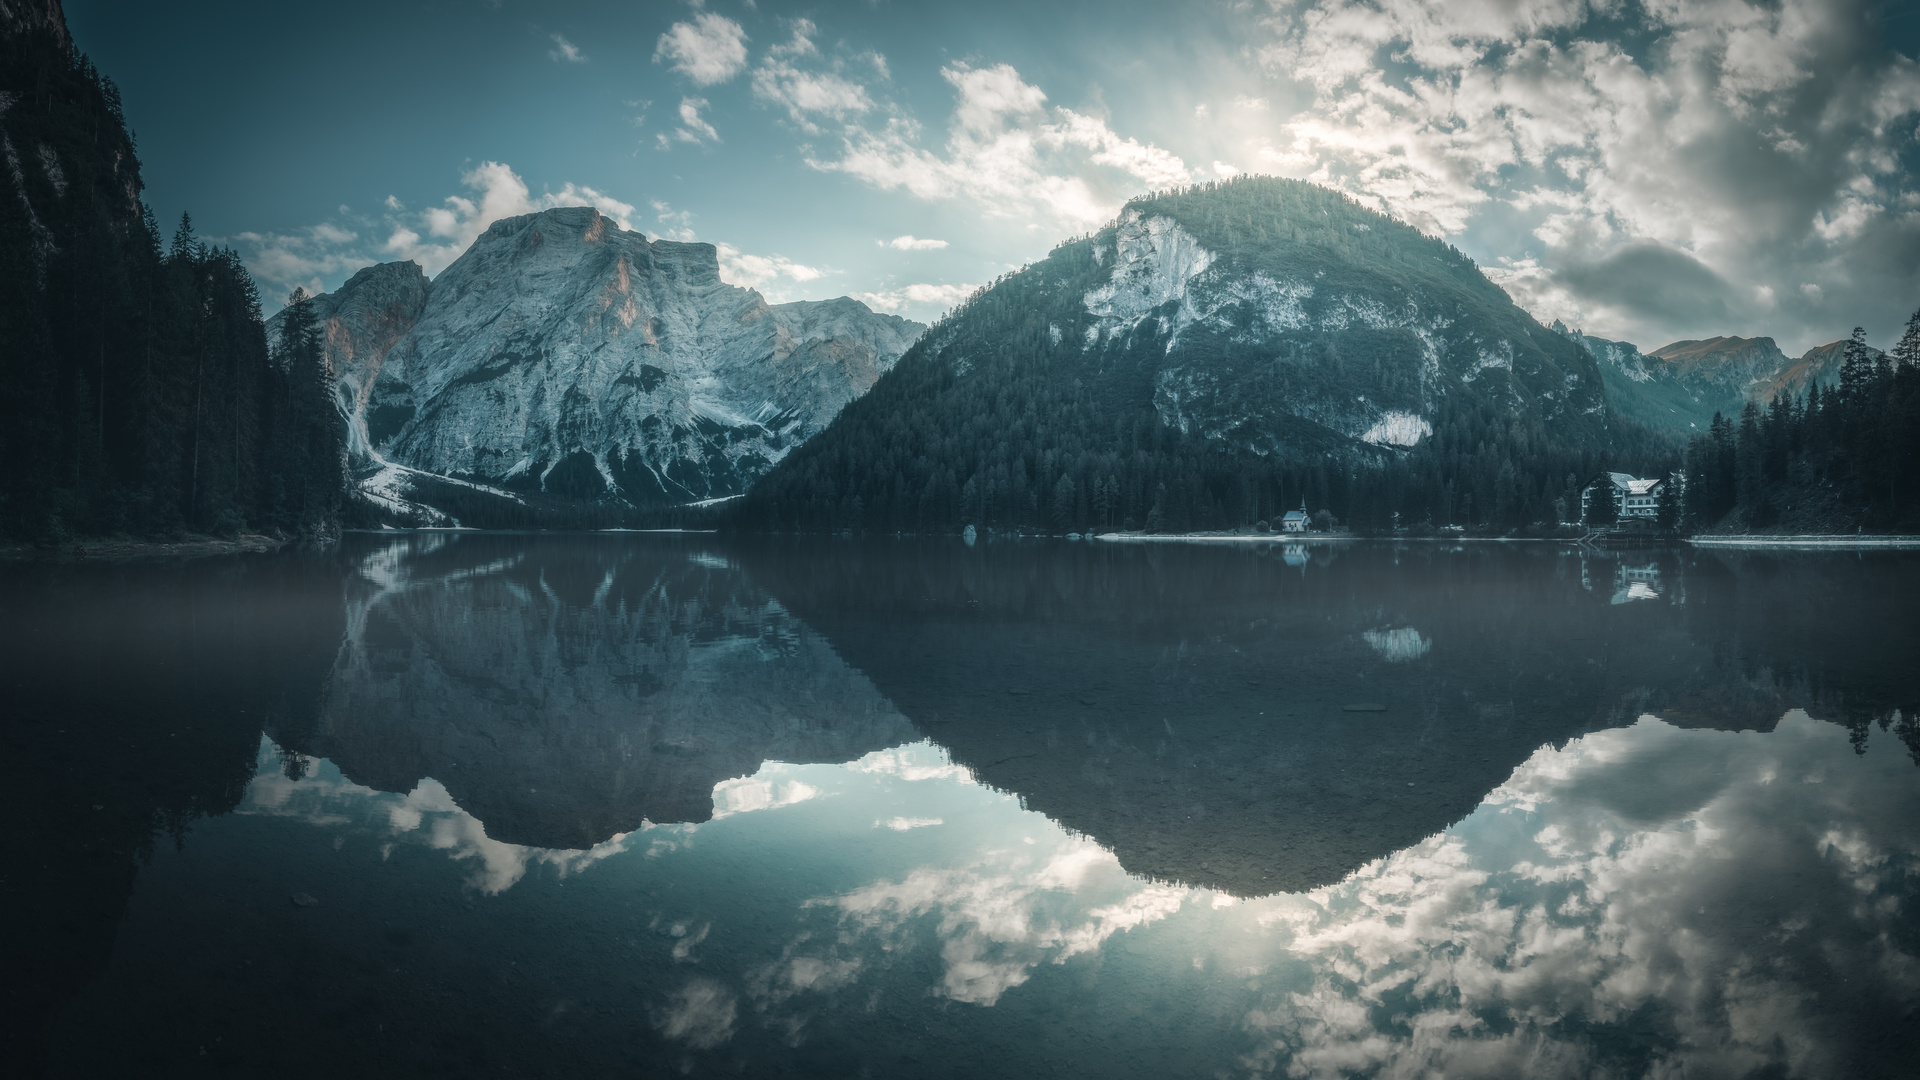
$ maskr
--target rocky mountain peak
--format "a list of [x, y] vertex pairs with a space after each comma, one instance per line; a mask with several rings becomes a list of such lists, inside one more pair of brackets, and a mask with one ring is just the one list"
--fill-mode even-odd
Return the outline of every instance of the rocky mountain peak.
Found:
[[498, 220], [432, 282], [410, 262], [370, 267], [315, 303], [325, 327], [362, 494], [385, 511], [408, 520], [436, 520], [434, 491], [524, 508], [554, 504], [666, 505], [733, 496], [861, 395], [925, 329], [849, 298], [770, 305], [758, 292], [722, 282], [714, 245], [646, 239], [590, 207], [563, 207]]
[[1678, 341], [1646, 354], [1649, 358], [1660, 361], [1683, 380], [1703, 385], [1741, 391], [1787, 366], [1789, 361], [1771, 337], [1744, 338], [1732, 336], [1717, 336], [1707, 339]]

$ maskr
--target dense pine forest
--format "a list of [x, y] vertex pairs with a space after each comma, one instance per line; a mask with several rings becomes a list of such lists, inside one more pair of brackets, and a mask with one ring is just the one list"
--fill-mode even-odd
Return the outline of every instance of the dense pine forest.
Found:
[[4, 197], [0, 197], [0, 449], [8, 465], [0, 477], [0, 536], [43, 542], [78, 536], [122, 535], [155, 538], [261, 530], [312, 535], [336, 531], [342, 494], [342, 436], [311, 318], [284, 342], [268, 343], [254, 284], [234, 251], [201, 243], [184, 217], [168, 242], [141, 200], [141, 172], [116, 89], [54, 26], [0, 35], [0, 131], [5, 140]]
[[1866, 347], [1863, 329], [1856, 328], [1846, 345], [1837, 385], [1823, 391], [1817, 384], [1804, 396], [1776, 395], [1765, 405], [1749, 402], [1737, 421], [1716, 414], [1709, 432], [1692, 440], [1687, 452], [1683, 527], [1689, 531], [1755, 532], [1920, 531], [1920, 311], [1916, 311], [1892, 353], [1882, 355]]

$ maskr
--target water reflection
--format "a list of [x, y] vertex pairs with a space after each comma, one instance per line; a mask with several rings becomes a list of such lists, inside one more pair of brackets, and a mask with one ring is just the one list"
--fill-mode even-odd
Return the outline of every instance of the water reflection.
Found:
[[[1874, 720], [1916, 743], [1913, 674], [1914, 616], [1889, 598], [1919, 593], [1911, 561], [1805, 563], [1636, 553], [1635, 565], [1543, 546], [1318, 546], [1309, 574], [1288, 566], [1287, 547], [991, 545], [981, 549], [783, 543], [742, 549], [742, 562], [924, 731], [988, 781], [1115, 851], [1129, 872], [1251, 896], [1325, 886], [1378, 856], [1415, 844], [1462, 817], [1540, 745], [1632, 721], [1649, 709], [1685, 726], [1766, 730], [1796, 704], [1850, 724], [1861, 738]], [[1611, 591], [1590, 589], [1593, 577], [1670, 582], [1648, 602], [1613, 606]], [[1842, 595], [1875, 610], [1816, 612]]]
[[445, 786], [435, 779], [425, 778], [403, 795], [380, 791], [349, 781], [332, 762], [295, 755], [306, 766], [294, 777], [283, 768], [289, 752], [262, 738], [257, 773], [235, 813], [289, 819], [320, 828], [351, 828], [376, 838], [381, 860], [391, 859], [397, 845], [406, 844], [446, 853], [451, 859], [471, 867], [464, 884], [485, 895], [495, 895], [515, 885], [531, 867], [552, 867], [561, 877], [627, 849], [629, 833], [614, 834], [584, 850], [539, 848], [505, 842], [489, 835], [487, 825], [460, 806]]
[[66, 935], [8, 946], [35, 999], [12, 1022], [55, 1027], [55, 1073], [78, 1075], [246, 1068], [301, 1040], [318, 1071], [598, 1075], [667, 1068], [700, 1073], [1178, 1075], [1875, 1075], [1919, 1052], [1920, 928], [1910, 912], [1920, 867], [1915, 558], [1637, 552], [1625, 560], [1543, 546], [1306, 545], [1214, 546], [419, 535], [353, 539], [342, 551], [174, 568], [100, 568], [2, 580], [12, 821], [8, 865], [44, 867], [30, 920]]
[[704, 821], [714, 812], [715, 784], [755, 772], [763, 760], [843, 761], [915, 738], [904, 718], [822, 640], [724, 557], [696, 546], [636, 544], [622, 539], [426, 535], [399, 540], [362, 556], [346, 596], [346, 633], [312, 730], [274, 730], [279, 740], [335, 762], [349, 778], [388, 792], [413, 792], [430, 777], [500, 842], [538, 848], [591, 848], [646, 822]]
[[[509, 1071], [537, 1073], [557, 1034], [541, 1017], [563, 1002], [581, 1017], [563, 1026], [568, 1045], [613, 1044], [696, 1075], [740, 1073], [777, 1061], [801, 1073], [964, 1076], [984, 1074], [1337, 1076], [1896, 1075], [1915, 1043], [1906, 1018], [1920, 989], [1920, 939], [1910, 910], [1920, 869], [1920, 790], [1909, 762], [1890, 752], [1855, 756], [1842, 730], [1793, 711], [1768, 733], [1682, 729], [1652, 716], [1535, 751], [1463, 822], [1319, 890], [1251, 899], [1129, 875], [1112, 852], [983, 784], [930, 742], [873, 753], [845, 765], [766, 765], [748, 781], [763, 791], [806, 791], [697, 823], [651, 826], [601, 857], [520, 852], [525, 878], [486, 907], [451, 911], [414, 899], [427, 862], [356, 901], [382, 918], [443, 920], [454, 937], [482, 931], [508, 953], [472, 974], [553, 989], [490, 1004], [521, 1053], [506, 1060]], [[467, 888], [488, 892], [434, 825], [458, 812], [425, 805], [421, 825], [396, 812], [420, 801], [349, 785], [324, 761], [285, 872], [297, 873], [313, 848], [341, 850], [360, 865], [407, 869], [408, 851], [461, 861]], [[269, 746], [242, 812], [278, 802], [287, 785]], [[316, 951], [366, 951], [353, 919], [312, 933]], [[357, 903], [337, 866], [315, 909]], [[307, 917], [281, 900], [282, 922]]]
[[1780, 1069], [1787, 1075], [1840, 1076], [1881, 1073], [1897, 1060], [1882, 1057], [1886, 1025], [1910, 1025], [1920, 969], [1911, 903], [1920, 870], [1920, 789], [1895, 761], [1853, 761], [1835, 730], [1795, 712], [1768, 735], [1680, 730], [1653, 717], [1536, 753], [1461, 826], [1370, 865], [1340, 885], [1263, 907], [1253, 919], [1284, 947], [1285, 963], [1306, 965], [1300, 989], [1270, 996], [1247, 1020], [1266, 1042], [1252, 1062], [1298, 1075], [1746, 1075]]
[[9, 1063], [33, 1075], [47, 1049], [47, 1026], [67, 1001], [107, 968], [119, 922], [141, 866], [159, 846], [183, 843], [198, 821], [231, 811], [246, 789], [263, 723], [290, 720], [312, 710], [340, 637], [340, 576], [328, 557], [292, 551], [275, 559], [235, 559], [171, 565], [0, 566], [0, 810], [7, 824], [0, 832], [0, 891], [11, 920], [4, 944], [0, 1033]]

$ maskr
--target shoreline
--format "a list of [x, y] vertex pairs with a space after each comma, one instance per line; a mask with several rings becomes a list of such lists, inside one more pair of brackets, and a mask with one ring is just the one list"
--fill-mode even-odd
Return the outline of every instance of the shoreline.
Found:
[[1223, 543], [1307, 543], [1346, 542], [1365, 538], [1344, 534], [1309, 533], [1303, 534], [1268, 533], [1264, 534], [1188, 534], [1102, 533], [1098, 534], [1082, 534], [1091, 540], [1114, 542], [1200, 542]]
[[277, 550], [293, 542], [255, 534], [244, 534], [230, 539], [203, 537], [175, 542], [91, 538], [64, 542], [56, 545], [10, 544], [0, 545], [0, 564], [19, 564], [35, 562], [76, 562], [157, 561], [171, 559], [189, 559], [232, 554], [261, 554]]
[[1777, 535], [1704, 535], [1688, 537], [1685, 542], [1695, 547], [1712, 548], [1756, 548], [1826, 550], [1920, 550], [1920, 535], [1825, 534]]

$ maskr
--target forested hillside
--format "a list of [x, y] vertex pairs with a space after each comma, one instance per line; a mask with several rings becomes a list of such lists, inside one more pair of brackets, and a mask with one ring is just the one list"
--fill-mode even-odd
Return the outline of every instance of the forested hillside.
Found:
[[1579, 487], [1604, 467], [1649, 471], [1670, 467], [1680, 447], [1608, 412], [1594, 359], [1577, 345], [1535, 323], [1453, 248], [1311, 184], [1254, 177], [1135, 200], [1107, 230], [1063, 244], [1041, 262], [991, 284], [938, 324], [828, 430], [794, 452], [742, 500], [732, 519], [743, 528], [952, 532], [967, 526], [1058, 532], [1116, 528], [1217, 529], [1270, 520], [1302, 504], [1364, 530], [1460, 524], [1507, 532], [1545, 526], [1577, 515]]
[[167, 245], [144, 203], [139, 165], [114, 85], [73, 48], [56, 4], [10, 11], [0, 28], [0, 147], [0, 371], [0, 535], [43, 542], [78, 535], [176, 536], [185, 532], [230, 533], [246, 527], [321, 534], [337, 529], [338, 424], [315, 425], [332, 414], [317, 348], [274, 355], [267, 342], [254, 285], [234, 252], [201, 244], [184, 218]]
[[1716, 415], [1709, 432], [1692, 440], [1686, 458], [1685, 527], [1690, 531], [1819, 533], [1853, 531], [1920, 531], [1920, 314], [1917, 310], [1892, 353], [1883, 354], [1866, 346], [1859, 327], [1842, 348], [1838, 385], [1824, 390], [1815, 382], [1804, 396], [1776, 393], [1765, 407], [1749, 402], [1737, 420]]

